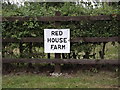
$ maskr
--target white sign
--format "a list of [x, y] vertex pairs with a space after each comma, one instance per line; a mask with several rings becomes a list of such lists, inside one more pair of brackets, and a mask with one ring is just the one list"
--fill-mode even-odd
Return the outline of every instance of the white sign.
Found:
[[44, 52], [47, 53], [70, 53], [70, 29], [44, 29]]

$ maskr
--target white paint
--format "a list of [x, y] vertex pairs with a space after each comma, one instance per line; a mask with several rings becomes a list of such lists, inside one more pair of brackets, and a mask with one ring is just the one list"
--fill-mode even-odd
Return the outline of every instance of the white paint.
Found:
[[[47, 53], [70, 53], [70, 29], [44, 29], [44, 52]], [[58, 42], [54, 40], [60, 40]], [[56, 32], [56, 34], [54, 33], [52, 32]]]

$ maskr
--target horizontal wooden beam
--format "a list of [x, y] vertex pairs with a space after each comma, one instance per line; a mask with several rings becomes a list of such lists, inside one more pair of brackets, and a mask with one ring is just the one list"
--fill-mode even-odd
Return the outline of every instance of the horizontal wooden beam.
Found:
[[[120, 42], [120, 38], [119, 40], [120, 37], [80, 37], [76, 38], [70, 38], [72, 39], [69, 41], [73, 42], [111, 42], [115, 41], [116, 42]], [[26, 38], [17, 39], [9, 38], [2, 39], [2, 42], [10, 42], [8, 43], [17, 42], [15, 43], [20, 42], [43, 42], [43, 38], [37, 37], [36, 38], [30, 37], [28, 37]]]
[[2, 39], [2, 42], [43, 42], [43, 38], [38, 37], [34, 38], [32, 37], [28, 37], [26, 38], [16, 39], [12, 38], [8, 38]]
[[[48, 16], [35, 17], [31, 17], [27, 16], [28, 17], [18, 16], [4, 17], [0, 17], [1, 18], [3, 19], [0, 19], [0, 20], [5, 21], [17, 21], [15, 20], [22, 21], [30, 21], [28, 20], [35, 21], [45, 21], [43, 22], [49, 21], [47, 22], [52, 21], [82, 21], [80, 20], [84, 21], [83, 20], [87, 21], [88, 20], [93, 21], [100, 20], [104, 21], [105, 20], [111, 20], [114, 18], [110, 15], [101, 15], [97, 16], [50, 16], [52, 17]], [[118, 20], [120, 20], [120, 15], [116, 15], [115, 19]]]
[[81, 60], [75, 59], [11, 59], [7, 58], [9, 59], [3, 58], [2, 61], [2, 63], [39, 63], [50, 64], [48, 63], [53, 64], [110, 64], [115, 65], [113, 64], [118, 65], [120, 64], [120, 61], [118, 60], [102, 60], [104, 59], [99, 60], [95, 60], [85, 59]]
[[82, 42], [80, 41], [85, 42], [113, 42], [114, 41], [119, 42], [120, 40], [118, 38], [120, 37], [77, 37], [79, 38], [75, 38], [71, 39], [71, 42]]

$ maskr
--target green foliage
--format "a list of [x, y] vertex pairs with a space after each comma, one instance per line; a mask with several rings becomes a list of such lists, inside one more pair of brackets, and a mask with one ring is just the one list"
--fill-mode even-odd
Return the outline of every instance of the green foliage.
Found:
[[[59, 27], [55, 27], [53, 22], [42, 22], [32, 21], [31, 19], [28, 21], [18, 22], [20, 21], [10, 22], [2, 22], [2, 32], [3, 38], [15, 38], [19, 39], [23, 37], [43, 37], [43, 33], [44, 29], [49, 28], [70, 28], [71, 32], [71, 38], [76, 37], [110, 37], [117, 36], [119, 35], [118, 31], [120, 30], [118, 26], [120, 26], [120, 25], [119, 21], [115, 21], [116, 17], [110, 17], [114, 19], [111, 21], [89, 21], [71, 22], [62, 22], [60, 26]], [[120, 6], [116, 5], [117, 6], [109, 6], [108, 4], [104, 4], [100, 7], [96, 8], [91, 7], [91, 5], [85, 8], [81, 5], [76, 5], [73, 3], [25, 3], [25, 6], [17, 7], [16, 5], [12, 4], [8, 4], [4, 3], [3, 6], [2, 13], [3, 11], [3, 16], [35, 16], [33, 17], [40, 16], [55, 16], [55, 12], [58, 11], [60, 11], [63, 17], [64, 16], [72, 16], [91, 15], [103, 15], [120, 14]], [[91, 52], [94, 47], [96, 47], [96, 45], [90, 44], [85, 44], [81, 41], [80, 43], [76, 44], [76, 43], [72, 45], [71, 50], [75, 50], [78, 52], [82, 52], [82, 51], [86, 52], [87, 51]], [[80, 46], [81, 45], [83, 46]]]
[[[76, 5], [73, 3], [26, 3], [25, 6], [17, 7], [16, 5], [12, 4], [5, 4], [4, 2], [3, 7], [3, 16], [53, 16], [55, 15], [55, 11], [60, 11], [63, 17], [64, 16], [72, 16], [89, 15], [98, 15], [105, 14], [103, 15], [112, 14], [118, 14], [120, 10], [118, 5], [115, 7], [109, 6], [106, 4], [102, 4], [104, 5], [98, 8], [94, 8], [94, 9], [89, 6], [90, 8], [87, 7], [85, 8], [80, 5]], [[118, 36], [119, 27], [118, 29], [119, 22], [113, 19], [113, 21], [89, 21], [71, 22], [67, 22], [63, 23], [62, 21], [62, 25], [59, 27], [57, 28], [70, 28], [71, 30], [71, 36], [74, 37], [105, 37]], [[3, 22], [3, 37], [21, 38], [22, 37], [34, 37], [41, 36], [42, 38], [43, 33], [43, 29], [48, 28], [55, 28], [53, 23], [46, 23], [33, 21], [29, 20], [28, 22], [17, 22], [19, 21], [11, 22]], [[13, 33], [14, 31], [14, 35]]]
[[88, 15], [98, 15], [105, 14], [103, 15], [115, 14], [119, 14], [120, 12], [120, 6], [116, 5], [116, 7], [110, 6], [108, 4], [104, 4], [100, 7], [95, 8], [93, 9], [89, 4], [89, 6], [85, 8], [80, 4], [81, 5], [76, 5], [73, 3], [57, 3], [53, 2], [55, 3], [25, 3], [25, 6], [17, 7], [16, 5], [12, 4], [13, 5], [4, 3], [3, 6], [3, 16], [54, 16], [55, 12], [56, 11], [60, 11], [63, 16], [73, 16]]

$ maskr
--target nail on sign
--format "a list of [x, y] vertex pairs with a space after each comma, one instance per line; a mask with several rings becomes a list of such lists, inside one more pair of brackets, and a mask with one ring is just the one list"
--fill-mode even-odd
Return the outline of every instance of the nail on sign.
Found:
[[44, 52], [47, 53], [70, 53], [70, 29], [44, 29]]

